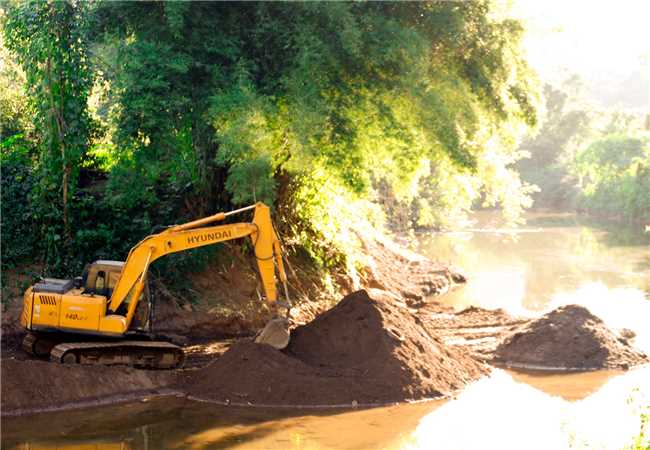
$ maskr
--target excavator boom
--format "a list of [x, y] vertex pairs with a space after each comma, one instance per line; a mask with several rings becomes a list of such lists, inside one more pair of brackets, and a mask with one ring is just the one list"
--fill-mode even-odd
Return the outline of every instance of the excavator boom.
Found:
[[[157, 259], [168, 254], [249, 236], [253, 242], [254, 249], [267, 301], [274, 304], [278, 298], [275, 272], [277, 268], [280, 281], [286, 284], [286, 276], [282, 262], [279, 241], [272, 224], [269, 207], [261, 203], [229, 213], [221, 213], [181, 225], [171, 227], [158, 234], [147, 237], [131, 249], [120, 277], [110, 300], [110, 311], [116, 311], [138, 282], [142, 282], [151, 263]], [[255, 210], [252, 223], [239, 223], [199, 228], [203, 225], [223, 220], [230, 215], [251, 209]]]

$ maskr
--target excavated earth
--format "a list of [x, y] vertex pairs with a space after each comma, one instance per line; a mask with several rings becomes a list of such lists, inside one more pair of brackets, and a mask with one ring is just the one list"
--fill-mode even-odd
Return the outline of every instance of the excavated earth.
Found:
[[446, 348], [442, 341], [425, 330], [418, 319], [402, 308], [385, 301], [371, 299], [365, 291], [361, 290], [347, 296], [336, 306], [306, 325], [296, 328], [292, 333], [290, 346], [284, 352], [249, 342], [238, 343], [211, 364], [188, 375], [182, 383], [182, 389], [196, 398], [214, 400], [230, 404], [277, 405], [329, 405], [374, 404], [444, 396], [449, 395], [488, 372], [487, 367], [476, 361], [461, 348]]
[[45, 361], [31, 360], [20, 360], [13, 358], [2, 358], [1, 406], [2, 414], [17, 414], [45, 410], [51, 407], [61, 408], [98, 405], [136, 399], [149, 395], [165, 392], [164, 387], [170, 385], [176, 377], [173, 372], [140, 370], [124, 367], [66, 366]]
[[235, 316], [229, 312], [180, 310], [170, 302], [157, 316], [165, 333], [176, 337], [185, 348], [187, 361], [184, 369], [173, 371], [150, 371], [119, 367], [66, 366], [33, 359], [20, 349], [23, 332], [17, 320], [20, 312], [18, 296], [13, 307], [2, 314], [1, 415], [25, 414], [47, 409], [59, 409], [111, 403], [154, 395], [176, 393], [198, 399], [241, 405], [293, 405], [318, 406], [374, 404], [449, 395], [488, 372], [485, 362], [506, 366], [569, 369], [626, 368], [647, 362], [648, 358], [631, 347], [630, 336], [615, 334], [585, 309], [574, 306], [558, 309], [537, 320], [514, 317], [502, 310], [489, 310], [472, 307], [459, 312], [436, 301], [435, 297], [464, 282], [464, 277], [456, 271], [400, 249], [389, 242], [361, 240], [369, 257], [366, 270], [360, 274], [359, 286], [367, 289], [347, 296], [337, 304], [330, 298], [320, 302], [303, 302], [298, 304], [297, 322], [304, 324], [293, 329], [290, 347], [282, 352], [252, 343], [241, 335], [249, 334], [266, 319], [247, 313]]
[[513, 316], [501, 309], [491, 310], [473, 306], [457, 312], [453, 308], [442, 305], [433, 301], [417, 311], [418, 316], [427, 330], [437, 335], [448, 346], [465, 348], [477, 360], [490, 363], [493, 359], [495, 350], [504, 337], [508, 335], [522, 325], [528, 323], [529, 319]]
[[633, 348], [628, 338], [607, 328], [602, 320], [590, 313], [588, 309], [577, 305], [567, 305], [556, 309], [541, 317], [522, 326], [506, 337], [496, 349], [493, 362], [511, 367], [538, 369], [589, 370], [608, 368], [620, 368], [624, 369], [649, 362], [648, 356]]
[[[288, 351], [282, 353], [246, 342], [241, 336], [250, 335], [267, 319], [246, 307], [233, 315], [236, 305], [225, 311], [216, 309], [199, 311], [173, 306], [175, 302], [163, 302], [164, 309], [157, 309], [156, 330], [185, 348], [187, 359], [184, 369], [173, 371], [150, 371], [119, 367], [65, 366], [38, 360], [24, 353], [19, 346], [24, 334], [19, 322], [21, 292], [14, 292], [12, 306], [2, 311], [1, 368], [1, 415], [25, 414], [47, 409], [64, 409], [123, 401], [151, 395], [188, 392], [208, 398], [247, 404], [252, 401], [286, 404], [296, 399], [295, 393], [283, 394], [273, 378], [283, 378], [313, 404], [330, 405], [355, 400], [359, 403], [436, 396], [451, 392], [485, 372], [486, 368], [468, 357], [464, 351], [445, 350], [443, 343], [416, 326], [415, 310], [408, 306], [449, 289], [454, 282], [462, 282], [464, 278], [448, 268], [411, 253], [402, 251], [389, 243], [365, 243], [374, 254], [368, 254], [368, 270], [360, 274], [359, 286], [367, 286], [373, 297], [384, 300], [383, 308], [367, 301], [349, 301], [360, 319], [355, 340], [367, 342], [377, 339], [378, 349], [374, 356], [356, 355], [357, 363], [331, 364], [332, 354], [320, 349], [309, 352], [310, 333], [325, 333], [317, 324], [330, 322], [338, 314], [332, 313], [311, 326], [300, 327], [294, 331], [296, 342]], [[337, 301], [320, 294], [321, 301], [299, 301], [294, 319], [299, 323], [308, 323]], [[268, 391], [262, 395], [250, 386], [251, 379], [242, 377], [242, 384], [238, 385], [231, 381], [243, 374], [255, 374]], [[213, 377], [212, 384], [199, 393], [198, 371]], [[420, 351], [438, 355], [428, 362], [420, 362]], [[238, 278], [230, 272], [228, 278], [238, 279], [250, 275], [243, 269]], [[313, 352], [329, 357], [321, 361], [314, 361]], [[310, 276], [305, 273], [296, 273], [297, 280]], [[395, 332], [382, 328], [383, 319]], [[339, 328], [338, 335], [342, 339], [346, 331]], [[248, 288], [252, 283], [247, 279], [242, 285]], [[369, 377], [371, 384], [365, 384], [362, 377]], [[254, 294], [234, 293], [247, 298]], [[417, 354], [416, 363], [407, 361]], [[227, 285], [231, 295], [235, 287]], [[384, 268], [384, 261], [389, 262], [390, 268]], [[330, 392], [321, 386], [333, 387]], [[346, 288], [353, 291], [354, 283]], [[213, 286], [206, 283], [205, 290]]]

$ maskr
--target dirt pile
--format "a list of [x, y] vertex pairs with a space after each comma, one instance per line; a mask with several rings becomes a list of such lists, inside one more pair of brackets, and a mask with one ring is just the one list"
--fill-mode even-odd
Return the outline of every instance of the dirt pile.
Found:
[[406, 249], [387, 239], [375, 238], [367, 238], [358, 234], [363, 247], [364, 253], [367, 257], [363, 283], [365, 287], [382, 290], [393, 295], [404, 299], [410, 307], [421, 307], [426, 303], [427, 297], [444, 294], [455, 284], [466, 283], [466, 278], [459, 271], [446, 265], [436, 263], [420, 255]]
[[45, 407], [64, 407], [69, 404], [83, 402], [89, 404], [96, 400], [111, 397], [115, 400], [121, 397], [140, 396], [146, 393], [155, 393], [156, 390], [172, 383], [175, 376], [173, 372], [157, 371], [147, 371], [121, 367], [94, 367], [78, 365], [68, 366], [44, 361], [28, 360], [23, 361], [7, 358], [1, 360], [1, 396], [3, 413], [8, 412], [17, 413], [22, 410], [34, 411]]
[[247, 342], [237, 343], [213, 363], [186, 376], [181, 389], [195, 397], [236, 404], [273, 405], [330, 405], [382, 403], [447, 395], [485, 374], [488, 368], [474, 360], [463, 350], [446, 348], [440, 340], [426, 332], [419, 321], [411, 313], [388, 302], [371, 299], [365, 291], [358, 291], [347, 296], [336, 306], [318, 317], [312, 322], [293, 331], [290, 345], [284, 352]]
[[632, 347], [628, 339], [615, 333], [607, 328], [601, 319], [591, 314], [586, 308], [576, 305], [568, 305], [556, 309], [536, 320], [531, 321], [510, 335], [497, 347], [493, 362], [513, 367], [550, 369], [586, 370], [608, 368], [627, 368], [648, 362], [648, 357]]

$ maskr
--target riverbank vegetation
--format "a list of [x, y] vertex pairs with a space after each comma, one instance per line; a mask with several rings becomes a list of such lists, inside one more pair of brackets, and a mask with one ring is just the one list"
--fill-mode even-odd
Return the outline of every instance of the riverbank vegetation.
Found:
[[[610, 217], [649, 221], [650, 145], [637, 116], [594, 109], [581, 96], [577, 77], [560, 87], [547, 85], [541, 89], [520, 48], [522, 24], [497, 14], [490, 2], [270, 3], [27, 2], [11, 1], [1, 6], [0, 145], [2, 152], [2, 269], [29, 264], [48, 275], [67, 276], [78, 273], [81, 264], [99, 258], [122, 259], [132, 245], [159, 228], [258, 201], [270, 203], [289, 252], [306, 255], [318, 269], [337, 267], [352, 273], [357, 265], [358, 236], [386, 226], [398, 231], [456, 227], [473, 207], [498, 207], [509, 224], [517, 222], [534, 197], [537, 206], [573, 208]], [[183, 271], [200, 269], [213, 259], [215, 248], [175, 254], [155, 265], [167, 280], [183, 280]]]
[[[504, 206], [513, 219], [529, 201], [530, 189], [512, 169], [518, 136], [536, 121], [537, 97], [534, 80], [518, 48], [523, 29], [517, 21], [493, 19], [488, 2], [338, 3], [238, 3], [54, 2], [10, 2], [3, 5], [2, 128], [2, 268], [28, 261], [39, 261], [47, 274], [73, 275], [81, 263], [98, 258], [122, 259], [132, 245], [158, 227], [261, 200], [274, 205], [279, 228], [290, 249], [307, 252], [319, 266], [354, 265], [352, 223], [381, 226], [387, 219], [397, 223], [396, 211], [406, 211], [404, 225], [440, 226], [478, 202]], [[174, 255], [167, 268], [189, 268], [210, 257], [206, 251]]]
[[520, 150], [529, 154], [531, 158], [519, 160], [517, 167], [523, 179], [538, 186], [540, 190], [534, 195], [536, 206], [580, 211], [605, 218], [643, 223], [650, 223], [650, 135], [644, 125], [644, 115], [638, 112], [613, 110], [597, 108], [588, 101], [582, 90], [579, 77], [571, 77], [560, 87], [548, 85], [544, 86], [545, 113], [540, 130], [522, 143]]

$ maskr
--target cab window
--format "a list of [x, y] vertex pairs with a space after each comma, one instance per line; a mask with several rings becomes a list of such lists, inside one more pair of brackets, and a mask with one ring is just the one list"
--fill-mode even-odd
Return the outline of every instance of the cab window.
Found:
[[109, 272], [108, 279], [108, 288], [112, 290], [113, 289], [114, 289], [117, 284], [118, 279], [119, 281], [120, 273], [118, 272]]
[[97, 274], [95, 282], [95, 292], [99, 294], [103, 293], [106, 286], [106, 275], [104, 271], [99, 271]]

